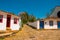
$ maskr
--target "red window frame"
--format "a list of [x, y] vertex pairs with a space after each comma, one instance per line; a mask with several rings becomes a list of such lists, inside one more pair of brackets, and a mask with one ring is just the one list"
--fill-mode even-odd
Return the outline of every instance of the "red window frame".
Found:
[[3, 21], [3, 15], [0, 15], [0, 23], [4, 22]]
[[14, 18], [14, 24], [17, 24], [17, 18]]

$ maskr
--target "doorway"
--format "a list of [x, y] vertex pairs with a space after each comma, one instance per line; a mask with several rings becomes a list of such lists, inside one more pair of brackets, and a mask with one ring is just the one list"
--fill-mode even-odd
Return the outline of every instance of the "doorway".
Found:
[[44, 29], [44, 21], [40, 21], [40, 29]]
[[7, 22], [6, 27], [10, 27], [11, 15], [7, 15], [7, 20], [6, 24]]
[[57, 21], [58, 29], [60, 29], [60, 21]]

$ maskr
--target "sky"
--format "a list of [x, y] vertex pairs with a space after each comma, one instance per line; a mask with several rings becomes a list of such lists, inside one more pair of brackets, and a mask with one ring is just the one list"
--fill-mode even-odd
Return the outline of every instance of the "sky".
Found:
[[60, 0], [0, 0], [0, 10], [3, 10], [8, 12], [12, 12], [16, 14], [17, 15], [22, 12], [28, 12], [28, 14], [36, 16], [36, 18], [45, 18], [47, 13], [51, 13], [51, 10], [57, 6], [60, 6]]

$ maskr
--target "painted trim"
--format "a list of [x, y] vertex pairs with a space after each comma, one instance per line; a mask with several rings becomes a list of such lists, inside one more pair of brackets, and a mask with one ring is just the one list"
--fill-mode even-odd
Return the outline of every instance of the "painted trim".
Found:
[[2, 18], [0, 20], [1, 20], [0, 23], [3, 23], [3, 16], [4, 15], [0, 15], [1, 16], [2, 16]]
[[17, 24], [18, 19], [16, 18], [14, 18], [14, 24]]
[[[11, 15], [7, 15], [7, 19], [10, 18], [10, 20], [7, 20], [6, 21], [6, 27], [10, 27], [11, 24]], [[9, 21], [9, 23], [7, 22]]]

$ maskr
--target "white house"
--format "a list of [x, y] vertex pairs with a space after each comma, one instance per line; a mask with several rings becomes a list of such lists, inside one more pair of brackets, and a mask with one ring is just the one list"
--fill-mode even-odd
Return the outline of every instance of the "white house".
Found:
[[40, 26], [38, 27], [45, 29], [60, 29], [60, 6], [59, 6], [55, 7], [55, 8], [50, 16], [44, 19], [42, 20], [44, 21], [40, 21]]
[[[38, 20], [39, 22], [33, 23], [33, 25], [38, 25], [36, 26], [37, 29], [60, 29], [60, 6], [55, 7], [55, 9], [52, 11], [52, 14], [48, 17], [40, 20]], [[32, 24], [31, 25], [32, 25]]]
[[0, 12], [0, 30], [2, 30], [6, 31], [7, 29], [14, 30], [19, 30], [19, 29], [21, 26], [20, 27], [21, 21], [20, 17], [7, 12], [1, 11]]

